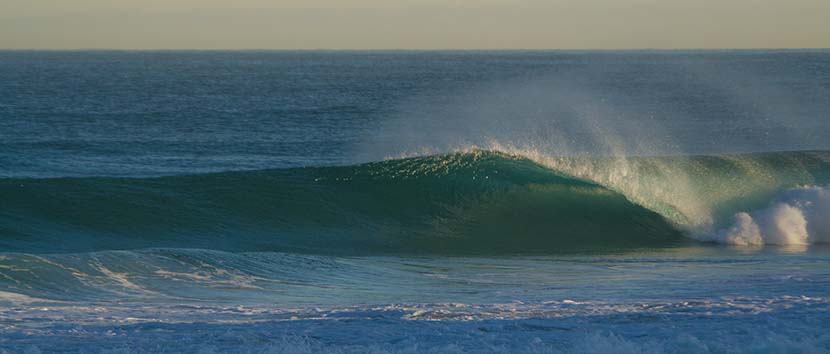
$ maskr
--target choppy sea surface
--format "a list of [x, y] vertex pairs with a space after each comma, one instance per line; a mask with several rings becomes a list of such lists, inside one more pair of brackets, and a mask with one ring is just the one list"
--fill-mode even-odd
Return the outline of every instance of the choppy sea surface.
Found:
[[0, 352], [61, 353], [830, 353], [830, 124], [830, 52], [823, 50], [758, 51], [344, 52], [221, 52], [0, 51]]

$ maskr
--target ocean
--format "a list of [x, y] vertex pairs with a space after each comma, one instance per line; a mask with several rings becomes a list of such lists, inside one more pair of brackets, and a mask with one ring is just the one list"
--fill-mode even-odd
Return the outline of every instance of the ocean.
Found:
[[830, 353], [830, 77], [830, 50], [686, 51], [0, 51], [0, 353]]

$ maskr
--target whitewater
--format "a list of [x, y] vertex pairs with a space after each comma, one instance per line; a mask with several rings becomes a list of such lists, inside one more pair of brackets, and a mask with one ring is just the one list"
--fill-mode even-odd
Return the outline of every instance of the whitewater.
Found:
[[825, 353], [830, 351], [830, 178], [830, 53], [815, 51], [454, 52], [62, 52], [0, 51], [0, 181], [0, 353]]

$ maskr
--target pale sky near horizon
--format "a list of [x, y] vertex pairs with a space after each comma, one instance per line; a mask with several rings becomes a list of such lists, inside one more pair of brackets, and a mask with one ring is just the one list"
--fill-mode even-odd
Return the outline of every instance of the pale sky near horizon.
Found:
[[830, 0], [467, 0], [141, 0], [0, 0], [0, 49], [394, 49], [646, 49], [721, 48], [830, 48]]

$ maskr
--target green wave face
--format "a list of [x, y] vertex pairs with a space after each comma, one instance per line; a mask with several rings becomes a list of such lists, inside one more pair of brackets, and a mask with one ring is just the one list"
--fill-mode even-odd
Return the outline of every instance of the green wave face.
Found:
[[[0, 179], [0, 247], [9, 252], [70, 252], [146, 248], [202, 248], [229, 251], [282, 251], [333, 254], [415, 253], [476, 254], [512, 254], [601, 251], [673, 245], [692, 238], [705, 241], [717, 240], [717, 233], [731, 225], [735, 213], [763, 209], [777, 194], [792, 187], [830, 184], [830, 155], [826, 152], [800, 152], [691, 157], [565, 158], [475, 150], [445, 155], [410, 158], [350, 166], [250, 171], [153, 178], [108, 178]], [[822, 220], [825, 208], [797, 200], [794, 205], [811, 212], [813, 220]], [[819, 242], [826, 238], [824, 234], [810, 236]], [[819, 196], [817, 204], [828, 200]]]
[[334, 254], [407, 253], [485, 254], [544, 253], [611, 250], [672, 245], [684, 242], [683, 232], [660, 214], [631, 202], [626, 196], [590, 182], [569, 177], [524, 158], [492, 152], [477, 151], [447, 155], [411, 158], [351, 166], [236, 172], [154, 178], [108, 178], [0, 179], [0, 247], [9, 252], [76, 252], [157, 247], [217, 249], [227, 251], [283, 251]]

